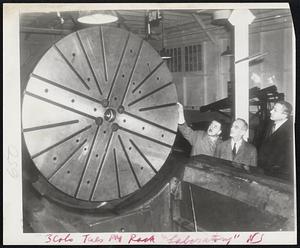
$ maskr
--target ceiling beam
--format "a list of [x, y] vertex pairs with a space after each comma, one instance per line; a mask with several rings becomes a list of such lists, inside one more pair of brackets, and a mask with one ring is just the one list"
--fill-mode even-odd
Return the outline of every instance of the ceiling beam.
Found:
[[187, 28], [189, 28], [194, 25], [195, 25], [195, 24], [194, 20], [193, 22], [188, 22], [181, 24], [169, 26], [164, 27], [164, 30], [170, 32], [172, 32], [172, 30], [182, 31], [183, 30], [187, 30]]
[[[186, 36], [205, 33], [205, 31], [203, 30], [200, 30], [196, 31], [190, 31], [177, 33], [167, 34], [166, 39], [170, 39], [179, 38], [185, 36]], [[219, 27], [214, 27], [216, 28], [210, 28], [209, 30], [220, 33], [220, 32], [223, 33], [225, 32], [223, 28]]]
[[[169, 31], [173, 29], [178, 30], [183, 29], [181, 30], [186, 30], [190, 28], [191, 26], [198, 27], [197, 23], [192, 19], [190, 20], [192, 21], [183, 22], [185, 23], [181, 22], [180, 24], [178, 23], [174, 25], [168, 25], [170, 26], [165, 25], [165, 30], [168, 30]], [[206, 22], [206, 20], [203, 20], [202, 18], [202, 22]], [[207, 20], [207, 22], [208, 24], [209, 20]], [[207, 26], [207, 24], [205, 25]]]
[[125, 23], [125, 20], [123, 16], [118, 12], [114, 10], [110, 10], [118, 17], [119, 20], [119, 23], [123, 25], [123, 26], [127, 31], [131, 31], [130, 30], [129, 26]]
[[216, 43], [215, 39], [207, 29], [204, 23], [201, 18], [197, 15], [196, 14], [192, 14], [192, 15], [195, 19], [196, 21], [200, 26], [206, 34], [211, 41], [215, 44], [216, 44]]
[[191, 12], [195, 12], [196, 11], [192, 11], [189, 13], [184, 13], [179, 11], [179, 12], [172, 10], [160, 10], [167, 15], [171, 15], [185, 17], [190, 18], [190, 14]]
[[118, 10], [119, 13], [123, 15], [121, 16], [125, 16], [124, 17], [126, 16], [139, 17], [144, 17], [146, 13], [146, 10], [130, 10], [132, 11], [128, 10]]

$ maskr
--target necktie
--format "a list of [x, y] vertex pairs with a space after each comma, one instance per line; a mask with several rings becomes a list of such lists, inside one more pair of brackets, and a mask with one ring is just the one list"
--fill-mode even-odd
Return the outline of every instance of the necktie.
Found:
[[236, 144], [235, 142], [232, 150], [233, 159], [235, 157], [236, 153]]
[[276, 124], [275, 126], [275, 123], [272, 127], [271, 133], [272, 135], [275, 131]]
[[266, 134], [266, 138], [270, 137], [274, 132], [275, 130], [275, 124], [273, 124], [271, 128], [268, 130], [267, 130]]

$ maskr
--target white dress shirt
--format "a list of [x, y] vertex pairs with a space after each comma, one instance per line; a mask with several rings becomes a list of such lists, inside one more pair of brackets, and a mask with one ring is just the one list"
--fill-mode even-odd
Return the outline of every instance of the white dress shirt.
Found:
[[241, 138], [239, 141], [235, 142], [233, 141], [235, 140], [231, 139], [231, 147], [233, 151], [234, 143], [236, 144], [236, 153], [237, 153], [242, 143], [243, 139]]

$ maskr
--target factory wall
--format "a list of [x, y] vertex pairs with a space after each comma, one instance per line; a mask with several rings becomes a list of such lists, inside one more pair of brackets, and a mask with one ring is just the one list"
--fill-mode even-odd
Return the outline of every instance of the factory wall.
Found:
[[[292, 38], [293, 32], [292, 28], [285, 28], [287, 29], [276, 30], [254, 34], [250, 36], [250, 54], [255, 53], [262, 52], [266, 52], [268, 53], [265, 57], [264, 61], [260, 64], [255, 66], [250, 66], [250, 75], [253, 79], [250, 82], [250, 87], [257, 86], [263, 88], [276, 84], [278, 91], [285, 94], [285, 99], [293, 104], [294, 99], [293, 82], [293, 65], [292, 61], [293, 51], [293, 40]], [[252, 75], [258, 75], [260, 77], [256, 77]]]
[[[203, 70], [198, 72], [180, 72], [173, 73], [173, 79], [177, 87], [179, 101], [185, 105], [187, 109], [197, 109], [201, 106], [221, 99], [227, 96], [227, 82], [231, 79], [230, 72], [231, 68], [230, 61], [234, 57], [221, 57], [220, 54], [225, 51], [229, 41], [229, 37], [216, 37], [216, 45], [208, 40], [203, 41], [199, 40], [198, 44], [202, 44], [203, 54]], [[249, 55], [268, 52], [262, 62], [258, 64], [250, 66], [249, 75], [249, 88], [254, 87], [264, 88], [274, 84], [277, 86], [278, 92], [285, 94], [285, 99], [293, 104], [294, 98], [293, 83], [293, 62], [292, 64], [293, 48], [292, 44], [293, 28], [284, 28], [261, 32], [251, 32], [249, 38]], [[176, 44], [172, 43], [175, 48], [183, 45], [179, 43]], [[184, 46], [189, 45], [185, 40]], [[196, 42], [193, 39], [193, 44]]]

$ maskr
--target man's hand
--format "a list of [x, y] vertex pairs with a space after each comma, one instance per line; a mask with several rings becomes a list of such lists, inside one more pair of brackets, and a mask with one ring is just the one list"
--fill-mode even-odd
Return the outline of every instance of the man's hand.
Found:
[[183, 107], [179, 102], [177, 102], [178, 110], [179, 117], [178, 122], [178, 124], [184, 124], [185, 122]]

